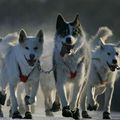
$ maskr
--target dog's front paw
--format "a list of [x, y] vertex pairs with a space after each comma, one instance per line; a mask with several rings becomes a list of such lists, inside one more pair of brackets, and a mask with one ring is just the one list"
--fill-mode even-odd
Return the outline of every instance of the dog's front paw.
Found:
[[25, 114], [24, 120], [25, 119], [32, 119], [32, 115], [31, 112], [27, 111]]
[[82, 111], [82, 118], [87, 118], [91, 119], [93, 117], [89, 116], [89, 115], [87, 111]]
[[93, 106], [89, 104], [87, 108], [87, 110], [92, 111], [94, 110], [95, 111], [99, 108], [99, 104], [97, 104], [93, 105]]
[[50, 111], [52, 110], [47, 109], [49, 110], [45, 110], [46, 116], [52, 116], [50, 117], [54, 116], [52, 112]]
[[6, 96], [6, 94], [3, 95], [0, 91], [0, 104], [3, 105], [5, 104]]
[[79, 120], [80, 119], [80, 115], [79, 110], [77, 107], [76, 110], [72, 111], [73, 115], [73, 117], [75, 120]]
[[52, 112], [56, 112], [61, 110], [60, 105], [60, 103], [58, 103], [54, 102], [51, 109]]
[[103, 119], [111, 119], [111, 116], [109, 112], [103, 112]]
[[72, 111], [71, 111], [69, 106], [64, 106], [66, 107], [63, 107], [62, 111], [62, 115], [65, 117], [73, 117], [73, 115]]
[[18, 118], [18, 119], [22, 119], [22, 117], [19, 111], [17, 111], [13, 113], [12, 116], [13, 119]]

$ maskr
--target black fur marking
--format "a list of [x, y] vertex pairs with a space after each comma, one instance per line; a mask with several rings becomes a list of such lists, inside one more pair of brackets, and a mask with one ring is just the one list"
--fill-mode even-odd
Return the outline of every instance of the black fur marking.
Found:
[[62, 37], [64, 37], [70, 34], [69, 25], [66, 23], [62, 24], [64, 25], [59, 26], [59, 28], [57, 30], [57, 34], [61, 36]]
[[56, 64], [53, 56], [53, 64], [54, 70], [53, 70], [55, 81], [56, 83], [57, 81], [57, 77]]

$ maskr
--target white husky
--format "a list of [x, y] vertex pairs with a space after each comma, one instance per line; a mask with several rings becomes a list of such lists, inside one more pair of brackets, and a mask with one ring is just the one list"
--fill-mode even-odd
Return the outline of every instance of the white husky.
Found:
[[[55, 43], [53, 59], [54, 72], [56, 83], [57, 91], [59, 95], [62, 105], [62, 115], [65, 117], [72, 117], [75, 119], [79, 119], [79, 102], [81, 98], [80, 98], [84, 84], [86, 80], [87, 75], [89, 70], [89, 65], [88, 63], [90, 59], [90, 51], [88, 45], [86, 41], [85, 34], [83, 31], [81, 24], [80, 26], [79, 16], [77, 15], [74, 21], [70, 22], [66, 22], [61, 15], [58, 15], [56, 26], [56, 30]], [[69, 99], [67, 98], [67, 92], [71, 98], [69, 102]], [[70, 84], [72, 87], [71, 89], [69, 86]], [[57, 100], [57, 103], [55, 100], [56, 104], [59, 104]], [[67, 85], [67, 88], [64, 86]], [[69, 88], [69, 92], [68, 90]]]
[[[18, 43], [14, 46], [10, 46], [6, 55], [3, 61], [2, 69], [1, 71], [0, 90], [0, 104], [3, 105], [4, 105], [6, 96], [6, 93], [5, 95], [7, 83], [9, 84], [10, 96], [12, 111], [12, 118], [22, 118], [21, 114], [19, 112], [17, 107], [18, 107], [17, 99], [15, 94], [15, 90], [18, 83], [20, 82], [24, 82], [26, 87], [25, 86], [26, 92], [25, 101], [26, 105], [28, 105], [34, 103], [36, 94], [37, 94], [39, 83], [39, 73], [40, 75], [39, 67], [40, 69], [39, 57], [41, 56], [43, 49], [43, 34], [42, 30], [39, 31], [37, 35], [38, 36], [27, 36], [25, 31], [23, 30], [20, 31], [19, 39], [19, 43]], [[29, 111], [29, 107], [27, 106], [26, 112], [25, 114], [25, 118], [32, 118], [32, 116], [30, 112]]]
[[[99, 38], [98, 42], [98, 46], [92, 51], [92, 59], [90, 67], [90, 71], [89, 75], [88, 80], [85, 91], [86, 92], [87, 100], [88, 105], [87, 108], [85, 106], [81, 108], [84, 112], [85, 114], [86, 109], [90, 110], [97, 110], [99, 106], [99, 105], [96, 100], [98, 95], [105, 93], [105, 102], [103, 115], [103, 119], [109, 119], [111, 118], [110, 113], [111, 102], [113, 94], [115, 81], [116, 79], [117, 73], [117, 69], [120, 64], [120, 49], [119, 51], [120, 44], [117, 44], [105, 43], [105, 41], [107, 37], [101, 37], [103, 38]], [[83, 114], [83, 117], [86, 118], [86, 116], [87, 115]], [[107, 28], [102, 29], [100, 30], [104, 30]], [[106, 36], [108, 35], [103, 35]]]

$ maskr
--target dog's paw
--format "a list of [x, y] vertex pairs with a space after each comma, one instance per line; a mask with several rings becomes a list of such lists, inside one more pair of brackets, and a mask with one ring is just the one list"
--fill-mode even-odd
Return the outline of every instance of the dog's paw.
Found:
[[73, 117], [75, 120], [79, 120], [80, 119], [80, 115], [79, 110], [77, 107], [76, 110], [72, 111], [73, 115]]
[[87, 118], [91, 119], [93, 117], [89, 116], [89, 115], [87, 111], [82, 111], [82, 118]]
[[52, 110], [45, 110], [46, 116], [54, 116], [52, 112], [50, 111]]
[[60, 103], [58, 103], [54, 102], [51, 109], [52, 112], [56, 112], [61, 110], [60, 105]]
[[65, 117], [73, 117], [73, 115], [72, 111], [71, 111], [69, 106], [64, 106], [66, 107], [63, 107], [62, 111], [62, 115]]
[[3, 105], [5, 104], [6, 97], [6, 93], [4, 96], [0, 91], [0, 104]]
[[17, 111], [13, 113], [12, 116], [13, 119], [18, 118], [18, 119], [22, 119], [22, 117], [19, 111]]
[[103, 119], [111, 119], [111, 116], [109, 112], [103, 112]]
[[99, 104], [97, 104], [93, 105], [93, 106], [89, 104], [87, 108], [87, 110], [92, 111], [94, 110], [95, 111], [99, 108]]
[[31, 112], [27, 111], [25, 114], [24, 120], [25, 119], [32, 119], [32, 115]]

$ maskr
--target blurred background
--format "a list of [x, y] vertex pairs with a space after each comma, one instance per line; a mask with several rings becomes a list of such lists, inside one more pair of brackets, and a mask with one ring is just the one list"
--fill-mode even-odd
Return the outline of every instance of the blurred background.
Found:
[[[48, 57], [44, 57], [43, 62], [44, 63], [48, 62], [52, 57], [51, 58], [53, 47], [53, 41], [54, 37], [56, 20], [58, 13], [62, 13], [66, 20], [70, 21], [74, 19], [74, 18], [77, 13], [80, 15], [80, 20], [83, 27], [86, 33], [90, 36], [94, 35], [100, 26], [107, 26], [113, 30], [114, 36], [113, 42], [115, 41], [119, 41], [120, 33], [120, 0], [58, 0], [8, 0], [0, 0], [0, 36], [2, 37], [9, 33], [14, 32], [19, 32], [21, 28], [23, 28], [27, 31], [28, 35], [32, 35], [36, 34], [39, 29], [43, 29], [45, 34], [44, 55]], [[120, 80], [116, 82], [114, 95], [112, 103], [112, 110], [115, 111], [120, 111]], [[47, 64], [49, 69], [49, 65], [50, 67], [52, 62], [51, 62]], [[102, 101], [102, 105], [104, 102], [104, 98], [100, 98]]]

